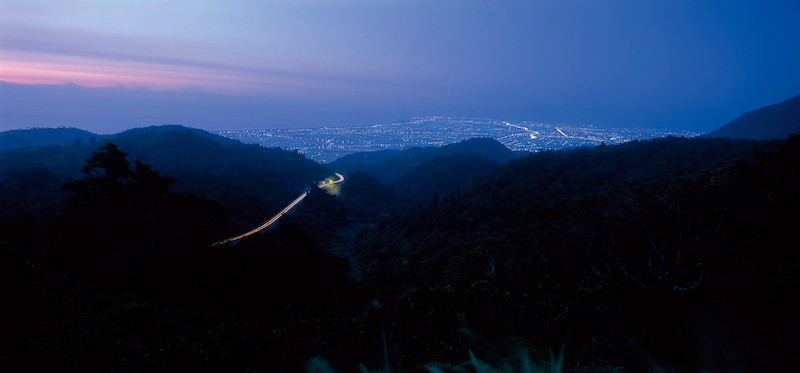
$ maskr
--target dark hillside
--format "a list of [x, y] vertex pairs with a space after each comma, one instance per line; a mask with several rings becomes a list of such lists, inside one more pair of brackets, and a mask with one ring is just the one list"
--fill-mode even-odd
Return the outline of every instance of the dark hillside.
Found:
[[[458, 351], [469, 349], [497, 367], [521, 345], [529, 351], [544, 351], [564, 345], [567, 364], [584, 366], [601, 363], [608, 369], [624, 366], [634, 372], [674, 365], [677, 371], [757, 371], [768, 362], [786, 368], [799, 363], [788, 348], [775, 347], [758, 334], [784, 335], [796, 296], [784, 297], [799, 279], [788, 268], [800, 264], [799, 256], [792, 254], [780, 260], [781, 242], [793, 242], [791, 225], [798, 224], [796, 141], [779, 153], [761, 153], [754, 159], [753, 150], [774, 148], [774, 144], [724, 139], [668, 138], [586, 149], [538, 153], [500, 165], [465, 188], [443, 195], [362, 234], [355, 252], [361, 254], [365, 277], [389, 305], [394, 326], [390, 343], [410, 364], [433, 360], [457, 359]], [[415, 342], [420, 338], [451, 347], [454, 355], [419, 348]], [[737, 299], [760, 299], [744, 306]], [[790, 333], [800, 331], [794, 321]], [[772, 322], [769, 314], [781, 309]]]
[[473, 138], [452, 144], [439, 147], [432, 151], [433, 156], [445, 156], [458, 153], [468, 155], [475, 154], [492, 159], [500, 163], [504, 163], [520, 156], [496, 140], [489, 138]]
[[[4, 162], [0, 163], [0, 171], [23, 170], [30, 170], [38, 168], [44, 168], [55, 174], [65, 174], [77, 177], [81, 176], [78, 171], [83, 162], [98, 146], [110, 141], [117, 143], [123, 143], [147, 134], [152, 138], [154, 133], [166, 137], [169, 133], [187, 131], [199, 137], [205, 137], [221, 144], [235, 144], [239, 142], [200, 130], [172, 125], [132, 129], [115, 135], [99, 136], [95, 139], [85, 138], [78, 142], [73, 138], [63, 144], [51, 142], [44, 144], [37, 149], [29, 148], [0, 153], [0, 157]], [[40, 131], [70, 132], [75, 129], [35, 129], [33, 130], [19, 130], [25, 133], [24, 137], [34, 137]], [[3, 132], [9, 133], [14, 131]], [[77, 130], [83, 132], [87, 131]]]
[[340, 195], [338, 199], [346, 209], [348, 218], [355, 220], [376, 220], [382, 215], [394, 212], [402, 201], [399, 197], [397, 193], [393, 188], [382, 183], [376, 178], [370, 174], [360, 171], [356, 171], [350, 175], [347, 181], [342, 187]]
[[776, 104], [760, 108], [743, 114], [722, 127], [703, 136], [706, 137], [723, 137], [762, 140], [777, 139], [785, 139], [789, 137], [789, 134], [796, 134], [800, 133], [800, 95]]
[[632, 142], [614, 146], [602, 146], [564, 151], [551, 151], [537, 153], [510, 161], [477, 178], [468, 186], [425, 203], [393, 221], [383, 236], [400, 234], [398, 244], [419, 234], [425, 237], [432, 232], [442, 232], [445, 242], [437, 242], [435, 247], [460, 247], [488, 234], [494, 229], [504, 229], [517, 223], [521, 210], [528, 206], [556, 203], [563, 200], [605, 193], [612, 188], [621, 188], [631, 183], [652, 183], [658, 180], [674, 180], [687, 177], [695, 178], [735, 160], [753, 160], [753, 150], [772, 148], [771, 143], [742, 140], [718, 139], [692, 139], [669, 137], [667, 138]]
[[76, 128], [39, 128], [20, 130], [13, 130], [0, 132], [0, 152], [3, 152], [31, 147], [39, 147], [56, 145], [63, 146], [85, 143], [91, 144], [98, 143], [103, 143], [109, 140], [113, 141], [119, 136], [127, 136], [145, 133], [156, 133], [188, 130], [198, 135], [213, 138], [215, 142], [232, 143], [237, 141], [218, 136], [202, 130], [189, 128], [179, 125], [162, 125], [130, 129], [117, 134], [100, 135]]
[[44, 228], [47, 218], [59, 212], [62, 199], [68, 194], [60, 187], [73, 179], [64, 175], [53, 175], [48, 170], [40, 168], [28, 171], [20, 171], [0, 172], [0, 241], [11, 241], [25, 247], [33, 247]]
[[[362, 170], [366, 170], [371, 168], [385, 159], [399, 155], [403, 151], [399, 150], [380, 150], [382, 151], [366, 152], [360, 152], [348, 155], [338, 159], [326, 165], [337, 171], [350, 173]], [[404, 151], [419, 151], [423, 148], [411, 148]]]
[[[177, 180], [139, 161], [130, 162], [115, 143], [107, 143], [94, 150], [79, 171], [85, 176], [63, 185], [68, 194], [58, 214], [51, 216], [43, 226], [32, 229], [46, 238], [32, 245], [16, 236], [0, 237], [0, 300], [0, 371], [91, 371], [248, 371], [299, 372], [311, 356], [338, 354], [348, 367], [375, 354], [374, 333], [368, 328], [359, 330], [358, 324], [370, 325], [371, 315], [364, 312], [367, 302], [349, 281], [348, 261], [315, 244], [302, 228], [285, 221], [269, 233], [250, 236], [233, 245], [210, 246], [223, 230], [225, 211], [219, 201], [188, 192], [176, 193], [170, 190]], [[180, 136], [192, 139], [193, 133], [172, 133], [133, 135], [127, 139], [130, 147], [137, 141], [152, 145], [164, 134], [172, 147], [188, 150]], [[249, 162], [267, 163], [273, 158], [287, 167], [292, 166], [296, 153], [263, 156], [254, 146], [229, 151], [250, 156]], [[317, 188], [305, 208], [330, 208], [323, 197], [336, 198]], [[22, 178], [10, 173], [24, 188], [29, 180], [48, 181], [46, 169]], [[338, 216], [320, 216], [330, 221]], [[219, 156], [224, 151], [210, 149]]]
[[108, 135], [99, 135], [86, 131], [75, 128], [34, 128], [36, 129], [18, 130], [13, 130], [0, 132], [0, 152], [2, 152], [29, 147], [37, 147], [49, 145], [70, 145], [77, 141], [89, 143], [97, 139], [109, 137]]
[[129, 129], [113, 136], [118, 137], [123, 137], [148, 133], [158, 133], [178, 131], [178, 132], [189, 131], [197, 135], [210, 138], [216, 142], [224, 144], [240, 143], [237, 140], [229, 139], [203, 130], [185, 127], [181, 125], [161, 125], [159, 126], [152, 126]]
[[583, 194], [598, 193], [627, 181], [698, 175], [702, 170], [712, 170], [738, 159], [743, 160], [753, 159], [752, 151], [770, 147], [769, 143], [743, 140], [705, 139], [678, 138], [670, 136], [666, 138], [630, 142], [613, 146], [602, 145], [594, 148], [582, 148], [566, 151], [546, 151], [513, 160], [476, 181], [465, 193], [484, 194], [488, 191], [516, 204], [525, 201], [548, 201]]
[[[114, 141], [121, 150], [129, 154], [128, 159], [141, 161], [170, 176], [177, 177], [172, 192], [192, 192], [221, 201], [228, 211], [233, 231], [247, 229], [266, 219], [300, 194], [305, 187], [332, 174], [330, 170], [295, 152], [244, 144], [210, 134], [200, 135], [197, 130], [156, 127], [155, 133], [140, 129], [118, 135]], [[22, 149], [0, 154], [0, 175], [10, 183], [7, 187], [12, 188], [15, 180], [33, 170], [43, 170], [62, 183], [82, 176], [78, 170], [98, 145], [85, 143], [66, 146], [48, 146], [36, 149]], [[46, 183], [50, 189], [23, 198], [33, 204], [49, 205], [54, 203], [49, 197], [60, 195], [59, 182]]]
[[500, 164], [495, 160], [475, 154], [467, 155], [457, 153], [446, 156], [438, 156], [420, 163], [396, 179], [393, 185], [398, 192], [411, 203], [416, 203], [428, 200], [436, 195], [442, 195], [454, 189], [465, 186], [477, 177], [483, 174]]
[[373, 175], [386, 184], [391, 184], [399, 177], [420, 163], [433, 158], [459, 154], [470, 155], [474, 154], [492, 159], [501, 164], [521, 155], [512, 151], [494, 139], [484, 138], [475, 138], [440, 147], [412, 148], [401, 151], [385, 151], [370, 153], [357, 153], [341, 158], [327, 165], [338, 172], [354, 172], [360, 170]]
[[[278, 207], [332, 171], [293, 152], [219, 141], [187, 130], [153, 133], [130, 133], [100, 147], [77, 144], [0, 153], [3, 208], [14, 209], [0, 229], [0, 371], [203, 371], [309, 372], [320, 371], [466, 372], [491, 370], [485, 364], [515, 372], [537, 371], [516, 356], [529, 356], [535, 363], [554, 362], [543, 370], [558, 372], [785, 372], [800, 365], [795, 349], [800, 333], [798, 299], [800, 252], [790, 250], [800, 218], [800, 136], [781, 141], [669, 138], [530, 155], [501, 164], [479, 155], [445, 155], [418, 162], [404, 182], [428, 194], [434, 186], [461, 183], [483, 164], [490, 169], [467, 185], [408, 207], [394, 189], [366, 172], [353, 172], [333, 195], [314, 187], [303, 203], [272, 230], [244, 238], [234, 245], [208, 245], [225, 232], [225, 211], [241, 224], [270, 217]], [[81, 159], [76, 171], [67, 169], [67, 159]], [[46, 219], [24, 218], [57, 210]], [[54, 189], [67, 196], [56, 206]], [[16, 170], [10, 164], [40, 167]]]

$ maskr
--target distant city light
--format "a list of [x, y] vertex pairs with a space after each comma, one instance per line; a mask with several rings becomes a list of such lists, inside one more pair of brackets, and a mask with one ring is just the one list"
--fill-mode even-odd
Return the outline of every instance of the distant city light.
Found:
[[414, 118], [408, 122], [362, 126], [291, 129], [230, 130], [213, 132], [222, 136], [248, 143], [255, 143], [267, 147], [279, 147], [284, 149], [295, 150], [320, 163], [327, 163], [347, 155], [359, 152], [416, 147], [437, 147], [476, 137], [495, 139], [513, 151], [526, 151], [533, 152], [578, 147], [591, 147], [603, 143], [610, 145], [636, 140], [673, 136], [694, 137], [702, 133], [683, 130], [633, 128], [603, 128], [590, 125], [548, 124], [533, 122], [510, 123], [506, 121], [481, 118], [431, 117]]

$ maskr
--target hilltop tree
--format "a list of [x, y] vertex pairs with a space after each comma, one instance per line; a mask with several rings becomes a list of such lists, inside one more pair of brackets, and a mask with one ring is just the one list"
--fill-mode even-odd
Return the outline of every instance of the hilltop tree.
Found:
[[115, 144], [109, 143], [94, 152], [80, 171], [89, 177], [66, 183], [63, 188], [73, 194], [65, 199], [64, 209], [54, 228], [54, 244], [74, 255], [87, 255], [92, 256], [106, 252], [114, 252], [134, 248], [145, 249], [169, 242], [206, 237], [220, 227], [224, 219], [224, 210], [217, 202], [191, 194], [170, 194], [169, 189], [176, 179], [161, 175], [159, 171], [153, 171], [149, 165], [134, 161], [135, 169], [131, 169], [125, 153], [119, 150]]
[[76, 194], [68, 200], [70, 207], [85, 207], [85, 204], [100, 204], [141, 202], [137, 197], [153, 197], [168, 193], [171, 185], [175, 182], [174, 178], [162, 176], [159, 171], [153, 171], [149, 165], [143, 164], [136, 159], [135, 164], [135, 170], [130, 170], [130, 163], [126, 160], [127, 154], [117, 149], [117, 145], [110, 143], [99, 147], [100, 152], [92, 152], [92, 157], [86, 160], [86, 164], [80, 171], [89, 176], [85, 179], [81, 179], [66, 183], [63, 188]]

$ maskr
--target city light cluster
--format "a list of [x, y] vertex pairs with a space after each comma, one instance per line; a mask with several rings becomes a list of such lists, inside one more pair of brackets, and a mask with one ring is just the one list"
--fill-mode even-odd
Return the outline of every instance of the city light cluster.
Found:
[[576, 147], [590, 147], [604, 143], [609, 145], [635, 140], [663, 137], [668, 135], [690, 137], [696, 136], [701, 133], [679, 130], [632, 128], [603, 128], [590, 125], [550, 124], [531, 122], [510, 123], [506, 121], [481, 118], [458, 118], [432, 116], [415, 118], [407, 122], [362, 126], [289, 129], [229, 130], [214, 132], [219, 135], [247, 143], [256, 143], [264, 146], [295, 150], [320, 163], [327, 163], [344, 156], [358, 152], [419, 147], [441, 146], [472, 138], [494, 138], [513, 151], [529, 151], [554, 150]]

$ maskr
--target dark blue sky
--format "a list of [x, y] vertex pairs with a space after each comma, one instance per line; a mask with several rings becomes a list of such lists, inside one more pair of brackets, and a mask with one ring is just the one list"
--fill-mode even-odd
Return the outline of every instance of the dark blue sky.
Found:
[[52, 0], [0, 0], [0, 105], [0, 130], [42, 126], [73, 126], [100, 133], [112, 133], [133, 127], [173, 123], [211, 130], [331, 126], [382, 123], [426, 115], [479, 116], [499, 119], [615, 126], [669, 127], [705, 131], [716, 129], [742, 113], [800, 94], [800, 3], [795, 1], [656, 1], [596, 0], [556, 1], [386, 0], [144, 1], [76, 0], [68, 3]]

